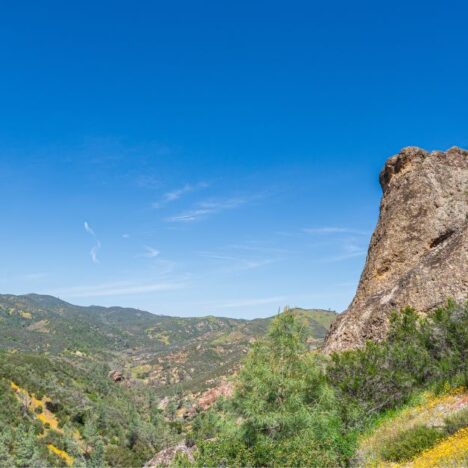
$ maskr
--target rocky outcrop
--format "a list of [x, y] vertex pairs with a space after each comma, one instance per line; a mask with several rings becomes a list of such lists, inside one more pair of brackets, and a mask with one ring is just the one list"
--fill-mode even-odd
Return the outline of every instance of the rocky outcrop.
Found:
[[380, 182], [383, 192], [378, 223], [371, 239], [366, 262], [355, 296], [350, 306], [332, 325], [324, 346], [325, 352], [333, 352], [362, 346], [368, 340], [382, 340], [387, 332], [389, 315], [393, 310], [411, 306], [422, 313], [443, 305], [449, 297], [459, 302], [467, 300], [468, 282], [467, 257], [468, 151], [455, 147], [445, 152], [436, 151], [429, 153], [417, 147], [408, 147], [388, 160], [380, 175]]
[[194, 453], [196, 449], [196, 446], [188, 447], [186, 444], [182, 443], [181, 444], [171, 447], [165, 449], [159, 452], [148, 462], [144, 466], [144, 468], [148, 468], [167, 467], [173, 465], [174, 461], [175, 461], [177, 456], [184, 457], [190, 463], [194, 463]]
[[118, 370], [111, 370], [113, 371], [109, 372], [108, 376], [112, 381], [118, 383], [118, 382], [122, 382], [126, 379], [125, 378], [122, 372]]
[[222, 381], [217, 387], [206, 390], [208, 391], [203, 392], [197, 402], [197, 406], [200, 410], [205, 411], [209, 409], [214, 403], [222, 397], [228, 398], [231, 397], [234, 391], [233, 383], [226, 381]]

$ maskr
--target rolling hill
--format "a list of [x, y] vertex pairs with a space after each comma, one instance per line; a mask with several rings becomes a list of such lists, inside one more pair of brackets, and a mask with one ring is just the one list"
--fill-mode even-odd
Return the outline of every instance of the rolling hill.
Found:
[[[0, 349], [27, 352], [44, 353], [50, 356], [59, 357], [80, 366], [86, 361], [101, 362], [113, 369], [119, 369], [129, 383], [141, 383], [149, 385], [162, 394], [176, 386], [178, 390], [202, 390], [219, 377], [230, 374], [237, 368], [241, 358], [247, 351], [249, 343], [266, 332], [272, 318], [245, 320], [211, 316], [186, 318], [158, 315], [132, 308], [90, 306], [86, 307], [73, 305], [52, 296], [29, 294], [20, 296], [10, 295], [0, 295]], [[295, 309], [295, 313], [303, 317], [308, 330], [310, 347], [316, 347], [323, 340], [331, 323], [336, 318], [336, 313], [324, 310]]]
[[[215, 317], [184, 318], [155, 315], [141, 310], [117, 307], [80, 307], [50, 296], [30, 294], [20, 296], [0, 294], [0, 422], [3, 427], [19, 429], [15, 432], [8, 430], [0, 438], [0, 465], [11, 463], [6, 452], [21, 453], [24, 447], [30, 447], [27, 463], [33, 466], [39, 459], [51, 465], [103, 466], [104, 462], [111, 466], [141, 466], [157, 452], [179, 441], [184, 428], [189, 427], [195, 414], [212, 404], [220, 394], [218, 389], [229, 386], [225, 379], [236, 372], [251, 342], [265, 333], [272, 319], [243, 320]], [[336, 314], [330, 311], [296, 309], [293, 313], [302, 318], [307, 330], [309, 347], [313, 348], [322, 342]]]

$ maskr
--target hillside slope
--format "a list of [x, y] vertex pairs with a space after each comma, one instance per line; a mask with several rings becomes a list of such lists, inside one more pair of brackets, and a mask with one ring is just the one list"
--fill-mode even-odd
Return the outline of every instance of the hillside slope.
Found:
[[[150, 385], [163, 393], [170, 387], [177, 386], [177, 390], [202, 390], [214, 379], [232, 373], [247, 350], [250, 342], [265, 333], [272, 318], [249, 320], [233, 319], [213, 316], [186, 318], [157, 315], [137, 309], [114, 307], [109, 308], [96, 306], [84, 307], [73, 305], [54, 297], [34, 294], [22, 295], [0, 295], [0, 349], [28, 352], [42, 352], [77, 362], [89, 360], [101, 362], [122, 371], [127, 381]], [[316, 347], [321, 343], [336, 315], [332, 311], [296, 309], [296, 313], [304, 319], [307, 325], [310, 347]]]
[[[14, 466], [9, 454], [14, 453], [18, 461], [25, 454], [24, 466], [46, 461], [48, 466], [78, 465], [83, 466], [141, 466], [156, 452], [180, 440], [182, 427], [188, 426], [197, 412], [209, 407], [218, 397], [219, 383], [229, 386], [225, 379], [236, 371], [251, 342], [265, 333], [272, 319], [242, 320], [215, 317], [185, 318], [162, 316], [135, 309], [115, 307], [79, 307], [50, 296], [30, 294], [25, 296], [0, 295], [0, 424], [7, 429], [0, 436], [0, 466]], [[306, 327], [310, 347], [316, 347], [321, 343], [336, 314], [329, 311], [296, 309], [294, 313]]]

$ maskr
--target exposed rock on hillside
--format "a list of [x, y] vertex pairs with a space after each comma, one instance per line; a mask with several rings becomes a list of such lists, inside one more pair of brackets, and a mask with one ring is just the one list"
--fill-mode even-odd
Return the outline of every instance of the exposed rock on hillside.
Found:
[[121, 382], [125, 380], [125, 378], [121, 371], [117, 370], [114, 370], [108, 373], [109, 377], [113, 382]]
[[175, 460], [177, 455], [182, 456], [186, 456], [187, 461], [193, 464], [194, 460], [193, 452], [195, 451], [196, 447], [188, 447], [183, 443], [176, 446], [170, 447], [159, 452], [148, 462], [144, 466], [144, 468], [153, 468], [171, 466]]
[[380, 175], [380, 181], [383, 191], [379, 221], [371, 239], [366, 262], [355, 297], [346, 312], [333, 323], [324, 346], [326, 353], [358, 347], [368, 340], [382, 340], [386, 334], [390, 312], [409, 305], [420, 311], [429, 311], [444, 303], [449, 297], [459, 301], [466, 301], [468, 288], [467, 251], [468, 151], [455, 147], [445, 152], [436, 151], [429, 153], [417, 147], [408, 147], [388, 160]]

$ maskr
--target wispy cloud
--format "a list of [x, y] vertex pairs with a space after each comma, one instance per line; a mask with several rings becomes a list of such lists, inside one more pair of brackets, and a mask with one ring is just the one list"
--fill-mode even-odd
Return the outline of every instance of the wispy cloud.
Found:
[[273, 246], [272, 245], [260, 242], [247, 242], [242, 244], [232, 244], [228, 245], [228, 248], [239, 251], [254, 252], [258, 253], [273, 254], [287, 254], [293, 252], [289, 249], [281, 248]]
[[95, 236], [95, 232], [94, 231], [91, 227], [87, 221], [84, 222], [84, 227], [85, 231], [89, 233], [90, 235]]
[[157, 257], [160, 253], [160, 251], [149, 246], [145, 246], [145, 252], [144, 256], [148, 258], [152, 258]]
[[90, 255], [93, 262], [93, 263], [98, 264], [99, 262], [98, 257], [97, 259], [97, 254], [100, 248], [101, 248], [101, 244], [99, 240], [97, 240], [96, 243], [96, 245], [92, 247], [92, 248], [90, 251]]
[[96, 244], [91, 248], [90, 253], [91, 259], [93, 263], [98, 264], [99, 262], [97, 255], [101, 247], [101, 243], [96, 237], [95, 231], [93, 229], [87, 221], [85, 221], [84, 224], [84, 228], [86, 232], [96, 239]]
[[323, 261], [327, 262], [338, 262], [346, 260], [357, 257], [361, 257], [365, 256], [367, 252], [364, 250], [360, 250], [360, 251], [344, 253], [339, 255], [329, 257]]
[[20, 277], [23, 280], [29, 281], [27, 280], [33, 281], [42, 279], [48, 276], [47, 273], [42, 272], [38, 272], [36, 273], [31, 273], [25, 274]]
[[161, 184], [161, 182], [159, 178], [153, 175], [143, 174], [145, 175], [139, 175], [136, 179], [136, 184], [140, 187], [149, 189], [153, 189], [158, 188]]
[[367, 250], [361, 246], [356, 244], [352, 242], [345, 242], [341, 247], [342, 253], [337, 254], [326, 258], [322, 261], [327, 262], [337, 262], [346, 260], [357, 257], [362, 257], [367, 254]]
[[280, 258], [248, 258], [232, 255], [226, 255], [222, 253], [212, 252], [199, 252], [198, 255], [207, 258], [211, 259], [218, 260], [224, 264], [223, 272], [231, 272], [256, 269], [280, 261]]
[[208, 183], [204, 182], [201, 182], [196, 184], [186, 184], [182, 187], [167, 192], [162, 196], [160, 200], [152, 204], [153, 208], [158, 209], [166, 205], [179, 199], [188, 193], [208, 187]]
[[212, 215], [244, 206], [250, 202], [259, 198], [258, 194], [257, 196], [242, 196], [220, 199], [207, 200], [199, 203], [192, 209], [185, 211], [173, 216], [166, 218], [166, 221], [173, 222], [188, 223], [200, 220], [208, 217]]
[[343, 227], [336, 227], [324, 226], [326, 227], [307, 228], [303, 228], [303, 232], [310, 234], [347, 234], [366, 235], [370, 233], [366, 231]]
[[219, 305], [220, 308], [236, 308], [253, 306], [267, 304], [271, 304], [275, 303], [279, 305], [283, 303], [287, 299], [283, 296], [273, 296], [275, 297], [259, 298], [252, 298], [239, 300], [235, 300]]
[[158, 282], [140, 283], [142, 284], [131, 282], [117, 282], [115, 283], [108, 283], [99, 285], [81, 286], [51, 291], [51, 294], [58, 296], [71, 298], [82, 297], [99, 297], [140, 294], [154, 292], [160, 292], [180, 289], [184, 287], [184, 283], [170, 282]]

